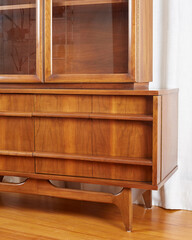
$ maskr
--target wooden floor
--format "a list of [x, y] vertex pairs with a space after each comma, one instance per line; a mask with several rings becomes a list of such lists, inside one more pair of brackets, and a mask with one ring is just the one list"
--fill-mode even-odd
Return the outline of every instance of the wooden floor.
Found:
[[0, 240], [11, 240], [15, 239], [20, 240], [26, 239], [35, 240], [51, 240], [55, 239], [70, 240], [111, 240], [140, 239], [153, 240], [157, 239], [162, 240], [185, 240], [192, 239], [192, 212], [188, 211], [169, 211], [155, 207], [151, 210], [146, 210], [141, 206], [134, 206], [133, 232], [129, 233], [125, 232], [119, 211], [115, 206], [106, 204], [100, 204], [59, 199], [47, 197], [43, 197], [8, 193], [0, 193]]

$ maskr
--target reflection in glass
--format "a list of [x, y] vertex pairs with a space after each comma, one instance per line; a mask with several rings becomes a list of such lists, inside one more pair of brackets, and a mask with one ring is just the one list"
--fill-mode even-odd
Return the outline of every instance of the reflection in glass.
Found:
[[52, 32], [53, 40], [52, 52], [53, 58], [53, 74], [99, 74], [122, 73], [128, 73], [128, 0], [85, 0], [87, 1], [79, 0], [53, 0], [53, 28]]
[[0, 74], [36, 74], [36, 4], [36, 0], [0, 0]]

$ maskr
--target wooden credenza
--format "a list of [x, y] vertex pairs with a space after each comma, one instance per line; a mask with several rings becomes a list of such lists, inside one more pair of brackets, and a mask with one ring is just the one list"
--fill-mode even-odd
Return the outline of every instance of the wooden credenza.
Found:
[[[151, 190], [158, 190], [177, 169], [177, 120], [178, 90], [79, 90], [47, 89], [0, 89], [0, 176], [20, 176], [28, 178], [23, 184], [0, 183], [0, 191], [26, 193], [44, 195], [83, 200], [114, 203], [119, 207], [127, 230], [131, 230], [132, 209], [131, 188], [137, 188]], [[59, 188], [52, 185], [48, 180], [57, 180], [96, 184], [118, 186], [123, 188], [122, 192], [115, 196], [111, 194]], [[150, 195], [149, 190], [145, 198], [147, 204], [151, 205], [147, 199]]]
[[[121, 212], [126, 229], [130, 231], [132, 224], [132, 209], [131, 188], [147, 189], [143, 196], [147, 207], [151, 207], [151, 190], [158, 190], [177, 169], [177, 90], [149, 90], [149, 84], [153, 79], [153, 0], [27, 0], [23, 1], [13, 0], [2, 0], [0, 6], [0, 181], [5, 176], [25, 176], [27, 180], [20, 184], [0, 183], [0, 191], [45, 195], [72, 199], [110, 203], [117, 205]], [[56, 180], [116, 186], [123, 187], [122, 191], [116, 195], [105, 193], [93, 192], [56, 187], [51, 180]]]

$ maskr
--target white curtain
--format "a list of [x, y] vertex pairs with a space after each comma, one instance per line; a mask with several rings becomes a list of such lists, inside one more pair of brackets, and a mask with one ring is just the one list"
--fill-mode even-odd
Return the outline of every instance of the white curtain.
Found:
[[179, 140], [178, 161], [179, 169], [175, 175], [171, 178], [159, 192], [153, 192], [153, 204], [169, 209], [181, 209], [192, 210], [192, 90], [192, 12], [192, 0], [154, 0], [154, 81], [151, 85], [152, 87], [169, 88], [173, 88], [178, 87], [180, 91], [179, 94]]

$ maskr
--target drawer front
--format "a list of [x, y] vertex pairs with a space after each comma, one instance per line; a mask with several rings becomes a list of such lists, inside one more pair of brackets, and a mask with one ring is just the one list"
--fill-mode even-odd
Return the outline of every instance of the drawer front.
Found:
[[36, 172], [38, 173], [51, 174], [62, 175], [88, 177], [92, 177], [92, 164], [91, 162], [81, 161], [69, 160], [61, 159], [41, 158], [36, 158]]
[[0, 94], [0, 112], [21, 112], [33, 112], [34, 108], [34, 97], [33, 95], [23, 94]]
[[35, 118], [35, 148], [37, 152], [65, 153], [70, 154], [75, 154], [92, 155], [92, 141], [91, 132], [92, 134], [91, 122], [90, 120], [78, 119], [53, 118], [52, 118]]
[[147, 166], [140, 166], [120, 164], [115, 164], [90, 162], [77, 160], [56, 159], [46, 158], [36, 158], [36, 172], [45, 174], [64, 175], [69, 176], [90, 177], [117, 180], [137, 181], [141, 181], [150, 182], [152, 179], [152, 168]]
[[34, 120], [32, 117], [32, 113], [34, 110], [34, 96], [29, 94], [0, 94], [0, 171], [22, 172], [29, 173], [35, 173], [35, 164], [33, 156], [32, 158], [32, 153], [34, 150]]
[[150, 96], [93, 96], [93, 113], [102, 113], [109, 114], [107, 113], [114, 114], [138, 114], [151, 115], [153, 111], [153, 98]]
[[85, 113], [89, 113], [91, 112], [92, 102], [92, 97], [88, 96], [76, 95], [36, 95], [35, 111], [38, 112], [49, 112], [56, 113], [54, 112], [75, 113], [79, 113], [80, 112]]
[[152, 123], [136, 121], [126, 121], [104, 120], [93, 120], [93, 155], [98, 156], [108, 156], [134, 158], [151, 158], [152, 154]]
[[140, 166], [130, 165], [118, 164], [98, 163], [94, 163], [93, 166], [93, 177], [98, 178], [110, 179], [117, 180], [137, 181], [143, 181], [150, 182], [152, 179], [152, 168], [147, 166]]
[[115, 114], [140, 114], [151, 115], [153, 111], [153, 98], [150, 96], [97, 96], [75, 95], [36, 95], [35, 104], [35, 111], [38, 112], [54, 112], [52, 113], [58, 112], [71, 113], [75, 112], [82, 113], [99, 113], [110, 114], [108, 113]]
[[[160, 107], [153, 104], [153, 97], [149, 96], [102, 96], [80, 95], [43, 95], [39, 94], [35, 95], [26, 94], [0, 94], [0, 156], [0, 171], [32, 172], [36, 171], [36, 173], [87, 177], [133, 181], [152, 181], [152, 167], [153, 171], [154, 183], [156, 169], [154, 152], [155, 146], [153, 139], [155, 135], [155, 128], [157, 120], [154, 111], [161, 111]], [[58, 154], [55, 159], [54, 154]], [[77, 158], [72, 158], [74, 154]], [[105, 163], [105, 159], [110, 160]], [[123, 160], [128, 161], [124, 164]], [[153, 167], [151, 162], [153, 158]], [[160, 131], [159, 125], [157, 130]], [[32, 157], [36, 157], [35, 161]]]
[[37, 152], [45, 152], [69, 154], [101, 156], [144, 158], [151, 158], [152, 154], [152, 123], [144, 122], [105, 120], [76, 119], [54, 118], [36, 118], [35, 123], [35, 148]]
[[9, 171], [13, 172], [34, 173], [35, 171], [34, 165], [35, 166], [34, 162], [34, 158], [30, 157], [25, 157], [7, 156], [0, 156], [0, 171]]
[[7, 151], [14, 151], [33, 152], [34, 150], [34, 121], [32, 118], [18, 117], [0, 117], [0, 136], [1, 134], [0, 141], [0, 150]]

